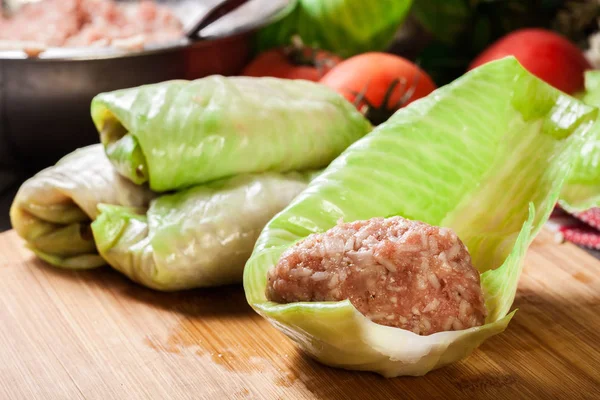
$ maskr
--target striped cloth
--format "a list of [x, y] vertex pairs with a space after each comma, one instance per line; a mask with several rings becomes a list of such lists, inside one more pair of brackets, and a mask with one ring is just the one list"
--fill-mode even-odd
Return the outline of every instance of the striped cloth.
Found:
[[555, 232], [556, 241], [560, 243], [567, 241], [571, 242], [585, 248], [591, 249], [600, 250], [600, 208], [594, 208], [578, 213], [570, 214], [557, 206], [552, 213], [548, 222], [546, 225], [551, 231]]

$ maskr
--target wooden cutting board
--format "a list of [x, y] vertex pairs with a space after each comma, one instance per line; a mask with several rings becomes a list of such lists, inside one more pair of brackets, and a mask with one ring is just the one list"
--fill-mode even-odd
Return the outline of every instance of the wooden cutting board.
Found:
[[386, 379], [371, 373], [349, 372], [323, 366], [303, 355], [290, 341], [252, 311], [239, 286], [168, 294], [154, 292], [135, 285], [108, 268], [77, 273], [55, 269], [33, 258], [13, 231], [0, 235], [0, 399], [327, 399], [519, 399], [523, 398], [566, 399], [600, 399], [600, 262], [575, 246], [554, 244], [550, 233], [543, 231], [531, 247], [515, 304], [519, 310], [506, 332], [489, 340], [467, 360], [418, 378], [408, 377]]

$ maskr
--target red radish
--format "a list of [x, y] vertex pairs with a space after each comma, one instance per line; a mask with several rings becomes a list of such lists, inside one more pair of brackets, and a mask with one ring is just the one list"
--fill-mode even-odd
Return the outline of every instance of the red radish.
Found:
[[584, 71], [592, 68], [581, 50], [563, 36], [549, 30], [534, 28], [528, 28], [515, 31], [501, 38], [491, 45], [472, 61], [469, 67], [470, 70], [490, 61], [513, 55], [530, 72], [551, 85], [569, 94], [574, 94], [584, 88]]
[[358, 55], [343, 61], [332, 69], [321, 79], [320, 83], [337, 91], [358, 107], [374, 125], [384, 122], [398, 109], [409, 104], [413, 101], [425, 96], [436, 89], [436, 85], [428, 75], [415, 64], [401, 57], [386, 53], [371, 52]]

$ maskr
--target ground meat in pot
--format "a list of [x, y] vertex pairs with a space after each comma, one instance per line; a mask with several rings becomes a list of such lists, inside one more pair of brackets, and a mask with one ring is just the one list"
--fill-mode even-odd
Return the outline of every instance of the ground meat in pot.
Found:
[[44, 0], [39, 2], [23, 5], [15, 14], [8, 17], [0, 15], [0, 49], [12, 44], [25, 43], [48, 47], [112, 46], [130, 49], [140, 48], [147, 44], [174, 42], [183, 37], [183, 25], [168, 7], [160, 5], [150, 0], [135, 2], [119, 2], [112, 0]]
[[387, 218], [377, 218], [338, 225], [324, 233], [311, 235], [290, 248], [281, 257], [278, 264], [268, 272], [267, 298], [278, 303], [288, 303], [302, 301], [339, 301], [347, 299], [363, 314], [376, 323], [406, 329], [421, 335], [428, 335], [439, 331], [459, 330], [482, 325], [487, 315], [478, 272], [471, 264], [471, 258], [465, 246], [452, 230], [398, 217]]

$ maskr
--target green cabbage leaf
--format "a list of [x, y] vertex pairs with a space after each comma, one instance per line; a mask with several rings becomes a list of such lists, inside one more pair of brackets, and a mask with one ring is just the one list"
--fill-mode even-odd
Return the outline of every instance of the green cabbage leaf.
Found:
[[274, 47], [289, 45], [293, 36], [299, 36], [306, 45], [331, 51], [343, 57], [348, 57], [364, 52], [385, 50], [392, 42], [396, 32], [406, 17], [412, 5], [412, 0], [379, 0], [375, 1], [353, 0], [298, 0], [295, 9], [284, 18], [258, 32], [256, 41], [258, 50], [263, 51]]
[[[588, 132], [596, 117], [597, 110], [549, 86], [529, 73], [512, 56], [477, 68], [450, 84], [400, 110], [388, 121], [348, 148], [287, 207], [266, 225], [244, 270], [244, 286], [249, 304], [308, 353], [325, 364], [348, 369], [373, 371], [388, 377], [423, 374], [466, 357], [485, 340], [505, 330], [515, 311], [510, 312], [527, 248], [549, 216], [572, 164], [586, 142]], [[488, 314], [484, 326], [423, 336], [401, 329], [375, 324], [357, 311], [348, 300], [339, 302], [303, 302], [280, 304], [268, 301], [265, 294], [268, 270], [276, 265], [281, 254], [294, 243], [312, 234], [329, 230], [341, 219], [346, 222], [395, 215], [453, 229], [467, 246], [475, 267], [479, 270]]]
[[[588, 140], [582, 149], [579, 156], [575, 161], [570, 175], [562, 190], [559, 204], [564, 208], [571, 212], [582, 211], [594, 207], [600, 207], [600, 121], [597, 121], [591, 130]], [[600, 107], [600, 71], [586, 71], [585, 76], [585, 92], [580, 96], [582, 101], [589, 105], [596, 107]]]

